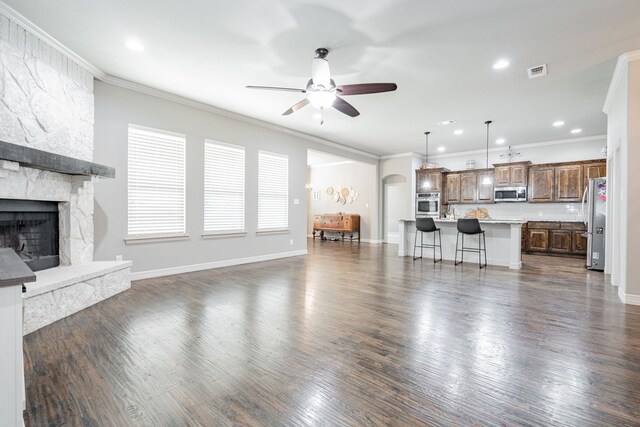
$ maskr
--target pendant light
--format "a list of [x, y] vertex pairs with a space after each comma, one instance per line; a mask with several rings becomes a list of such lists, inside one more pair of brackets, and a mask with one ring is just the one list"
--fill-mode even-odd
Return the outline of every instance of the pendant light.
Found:
[[[425, 133], [426, 137], [425, 152], [425, 159], [424, 170], [426, 171], [428, 167], [428, 140], [430, 132], [428, 131], [426, 132]], [[425, 180], [422, 185], [423, 190], [424, 189], [429, 189], [431, 188], [431, 184], [427, 177], [426, 173], [425, 175]]]
[[[488, 160], [489, 140], [489, 125], [493, 122], [491, 121], [486, 121], [485, 123], [487, 127], [487, 131], [486, 150], [486, 167], [488, 170], [489, 166]], [[492, 184], [492, 180], [490, 175], [488, 173], [484, 178], [482, 182], [483, 185], [488, 185]]]

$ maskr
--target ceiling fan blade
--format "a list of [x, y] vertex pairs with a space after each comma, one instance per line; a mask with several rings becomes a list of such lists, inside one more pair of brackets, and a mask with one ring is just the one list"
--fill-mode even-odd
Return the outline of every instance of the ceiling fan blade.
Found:
[[293, 88], [279, 87], [256, 86], [247, 86], [245, 87], [250, 89], [271, 90], [284, 91], [295, 92], [306, 93], [306, 90], [304, 89]]
[[335, 101], [333, 102], [332, 106], [339, 111], [351, 117], [357, 117], [360, 113], [349, 103], [340, 97], [336, 97]]
[[327, 60], [323, 58], [314, 58], [312, 64], [312, 76], [313, 84], [317, 86], [323, 85], [326, 89], [331, 85], [329, 64]]
[[310, 103], [311, 102], [307, 99], [309, 98], [304, 98], [304, 99], [294, 105], [282, 114], [285, 115], [289, 115], [301, 109]]
[[393, 91], [397, 90], [397, 85], [394, 83], [368, 83], [364, 84], [355, 84], [338, 86], [337, 89], [341, 96], [352, 95], [370, 94]]

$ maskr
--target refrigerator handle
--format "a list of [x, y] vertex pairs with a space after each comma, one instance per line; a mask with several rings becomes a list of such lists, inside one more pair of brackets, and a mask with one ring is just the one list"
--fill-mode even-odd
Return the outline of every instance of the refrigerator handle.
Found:
[[581, 214], [583, 221], [584, 224], [587, 225], [587, 219], [585, 215], [585, 205], [587, 196], [588, 188], [589, 190], [589, 185], [587, 185], [584, 190], [582, 199], [581, 208]]

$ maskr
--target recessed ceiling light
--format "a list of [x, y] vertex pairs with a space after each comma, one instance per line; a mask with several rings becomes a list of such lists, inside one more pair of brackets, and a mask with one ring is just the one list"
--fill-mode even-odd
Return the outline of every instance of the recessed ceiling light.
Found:
[[140, 40], [136, 38], [130, 38], [126, 40], [125, 44], [127, 48], [131, 50], [136, 52], [140, 52], [144, 50], [144, 46]]
[[571, 130], [571, 133], [574, 134], [578, 134], [582, 132], [582, 130], [580, 129], [575, 129]]
[[317, 120], [323, 119], [322, 118], [322, 117], [321, 113], [314, 113], [312, 117]]
[[496, 144], [501, 145], [505, 143], [507, 141], [503, 138], [500, 138], [496, 140]]
[[436, 122], [437, 125], [444, 126], [452, 124], [456, 123], [455, 122], [455, 120], [445, 120], [447, 121], [442, 121]]
[[439, 148], [438, 146], [438, 152], [444, 152], [446, 150], [444, 146], [440, 146]]
[[498, 61], [493, 65], [493, 69], [498, 70], [503, 69], [509, 66], [509, 61], [505, 59], [502, 59]]
[[465, 132], [461, 129], [457, 129], [459, 130], [455, 130], [454, 133], [456, 135], [461, 135]]
[[565, 122], [560, 120], [556, 121], [553, 124], [554, 127], [559, 127], [564, 126]]

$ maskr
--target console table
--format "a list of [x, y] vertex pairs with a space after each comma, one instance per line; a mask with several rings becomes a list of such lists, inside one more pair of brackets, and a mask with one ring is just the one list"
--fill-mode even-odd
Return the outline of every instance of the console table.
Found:
[[23, 426], [23, 412], [25, 395], [24, 384], [22, 310], [22, 292], [24, 283], [36, 281], [36, 276], [12, 249], [0, 248], [0, 397], [0, 426]]
[[357, 234], [356, 240], [360, 241], [360, 215], [356, 214], [322, 214], [318, 215], [314, 215], [313, 230], [313, 238], [315, 239], [317, 232], [322, 240], [326, 239], [325, 232], [330, 232], [339, 233], [343, 240], [347, 234], [352, 241], [356, 232]]

